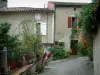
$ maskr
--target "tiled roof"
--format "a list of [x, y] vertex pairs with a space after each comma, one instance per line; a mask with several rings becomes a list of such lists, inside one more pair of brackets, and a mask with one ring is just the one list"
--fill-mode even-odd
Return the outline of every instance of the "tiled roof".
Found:
[[70, 5], [75, 6], [73, 5], [79, 6], [86, 5], [90, 3], [83, 3], [71, 2], [61, 2], [49, 1], [49, 2], [54, 4], [57, 5]]
[[0, 8], [0, 12], [53, 12], [53, 10], [49, 10], [48, 8], [36, 8], [24, 7], [12, 7], [10, 8]]

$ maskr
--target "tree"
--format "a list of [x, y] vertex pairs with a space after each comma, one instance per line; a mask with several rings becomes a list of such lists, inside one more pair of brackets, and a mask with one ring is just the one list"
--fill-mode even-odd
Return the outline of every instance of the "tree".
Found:
[[[93, 56], [92, 52], [93, 54], [93, 38], [94, 34], [98, 33], [97, 32], [97, 29], [99, 21], [97, 17], [97, 13], [98, 9], [99, 0], [92, 0], [92, 3], [91, 3], [84, 7], [83, 8], [80, 14], [79, 20], [79, 24], [81, 27], [82, 32], [86, 39], [89, 39], [87, 40], [88, 46], [87, 51], [89, 52], [89, 56], [92, 57], [93, 57], [92, 54]], [[100, 19], [100, 18], [99, 17], [99, 19]]]
[[35, 54], [40, 56], [41, 57], [43, 53], [42, 50], [42, 45], [41, 36], [39, 23], [38, 25], [37, 22], [32, 20], [26, 20], [22, 22], [20, 26], [22, 30], [22, 34], [21, 32], [22, 36], [21, 35], [22, 39], [22, 47], [24, 48], [23, 51], [24, 52], [25, 52], [29, 55], [35, 55]]
[[3, 67], [1, 68], [5, 68], [4, 69], [7, 73], [7, 66], [8, 68], [7, 63], [7, 51], [3, 51], [5, 47], [5, 50], [10, 50], [14, 51], [15, 48], [16, 50], [16, 48], [19, 44], [17, 38], [17, 36], [12, 36], [8, 34], [9, 30], [10, 30], [11, 24], [10, 24], [6, 22], [4, 23], [0, 23], [0, 50], [1, 54], [0, 55], [1, 59], [0, 60], [0, 65], [1, 63]]

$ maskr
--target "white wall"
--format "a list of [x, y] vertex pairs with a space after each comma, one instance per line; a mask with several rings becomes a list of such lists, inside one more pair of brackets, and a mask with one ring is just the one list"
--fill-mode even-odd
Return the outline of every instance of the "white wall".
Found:
[[[27, 11], [26, 13], [0, 13], [0, 22], [8, 22], [12, 24], [10, 32], [9, 32], [12, 36], [13, 34], [19, 34], [19, 29], [17, 27], [18, 27], [19, 24], [21, 23], [22, 21], [24, 21], [24, 20], [34, 20], [35, 19], [35, 13], [30, 12], [29, 14]], [[42, 41], [43, 43], [52, 43], [52, 36], [53, 34], [52, 34], [52, 16], [54, 15], [52, 13], [49, 13], [48, 16], [47, 13], [41, 13], [41, 19], [40, 22], [44, 22], [47, 23], [47, 35], [44, 35], [42, 36]], [[17, 29], [16, 28], [17, 28]]]

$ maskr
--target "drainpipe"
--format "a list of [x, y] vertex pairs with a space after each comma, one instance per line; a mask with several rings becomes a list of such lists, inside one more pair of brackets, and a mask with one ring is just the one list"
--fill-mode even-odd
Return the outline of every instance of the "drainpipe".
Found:
[[56, 34], [56, 6], [53, 7], [55, 7], [54, 10], [54, 46], [55, 44], [56, 35], [55, 37]]
[[47, 44], [48, 42], [48, 12], [47, 14]]

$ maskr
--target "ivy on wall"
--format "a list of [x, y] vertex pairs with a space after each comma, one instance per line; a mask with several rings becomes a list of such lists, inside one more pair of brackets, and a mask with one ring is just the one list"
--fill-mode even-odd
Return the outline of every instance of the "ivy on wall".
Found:
[[[100, 4], [99, 6], [100, 2], [97, 0], [92, 0], [92, 3], [88, 4], [87, 6], [83, 7], [82, 11], [80, 13], [79, 18], [78, 16], [79, 21], [78, 22], [78, 26], [82, 27], [81, 28], [81, 33], [84, 35], [81, 37], [85, 37], [85, 39], [81, 39], [81, 41], [85, 41], [86, 45], [85, 51], [84, 49], [83, 52], [84, 50], [87, 54], [87, 56], [89, 56], [92, 61], [93, 59], [93, 35], [97, 33], [97, 29], [100, 22], [99, 23], [100, 19], [99, 13], [100, 11], [100, 6], [99, 8]], [[77, 46], [78, 48], [78, 50], [79, 48], [81, 53], [82, 50], [79, 46], [80, 44], [79, 42]], [[81, 43], [82, 44], [83, 44], [85, 43]]]
[[88, 5], [84, 7], [83, 8], [80, 14], [79, 20], [79, 24], [77, 25], [81, 26], [81, 28], [84, 34], [91, 34], [97, 32], [96, 30], [98, 23], [98, 21], [96, 17], [97, 13], [96, 15], [98, 6], [98, 1], [94, 2], [94, 1]]

